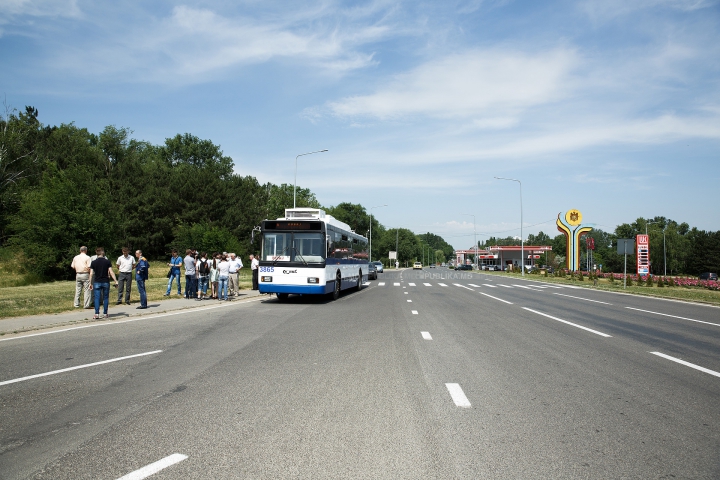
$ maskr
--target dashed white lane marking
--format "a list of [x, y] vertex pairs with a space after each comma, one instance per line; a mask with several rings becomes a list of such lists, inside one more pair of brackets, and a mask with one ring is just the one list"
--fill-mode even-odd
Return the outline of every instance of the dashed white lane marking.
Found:
[[432, 340], [432, 338], [429, 332], [424, 332], [426, 331], [420, 333], [422, 334], [423, 339], [428, 340]]
[[423, 283], [424, 287], [425, 286], [431, 287], [432, 285], [429, 283]]
[[385, 282], [380, 282], [379, 281], [378, 286], [385, 286]]
[[495, 285], [485, 284], [482, 285], [493, 288], [498, 288]]
[[610, 338], [612, 336], [574, 323], [564, 320], [552, 316], [526, 307], [521, 307], [524, 309], [529, 311], [563, 323], [582, 329], [601, 336]]
[[400, 283], [398, 282], [396, 282], [392, 285], [395, 286], [400, 286]]
[[648, 313], [675, 318], [689, 321], [716, 326], [720, 326], [720, 324], [697, 320], [684, 317], [676, 316], [657, 312], [639, 309], [631, 307], [624, 307], [628, 309], [644, 312]]
[[417, 285], [414, 283], [408, 283], [409, 286], [413, 286], [413, 287]]
[[410, 312], [414, 315], [418, 315], [418, 311], [417, 310], [413, 310]]
[[438, 285], [443, 287], [447, 287], [447, 285], [443, 283], [438, 283]]
[[498, 286], [506, 288], [510, 288], [511, 289], [515, 287], [513, 287], [508, 285], [502, 284], [498, 284]]
[[409, 294], [409, 292], [402, 292], [405, 294]]
[[176, 453], [128, 474], [118, 479], [119, 480], [139, 480], [144, 479], [170, 466], [183, 461], [188, 458], [186, 455]]
[[469, 289], [467, 290], [473, 291], [472, 289], [461, 284], [458, 284], [456, 283], [452, 285], [462, 288]]
[[682, 360], [659, 352], [648, 352], [650, 353], [672, 361], [689, 367], [712, 375], [720, 378], [720, 373], [691, 363]]
[[445, 384], [456, 406], [464, 408], [470, 408], [471, 404], [467, 398], [459, 384], [455, 383], [447, 383]]
[[481, 288], [480, 287], [479, 285], [472, 284], [468, 284], [469, 286], [477, 288]]
[[529, 286], [513, 284], [514, 287], [522, 288], [531, 290], [532, 291], [543, 291], [541, 290], [537, 290]]
[[412, 300], [410, 299], [407, 300], [408, 303], [412, 303]]
[[363, 283], [363, 286], [369, 286], [372, 284], [369, 282], [365, 282], [367, 283]]
[[613, 305], [611, 303], [600, 301], [585, 298], [573, 296], [571, 295], [557, 293], [553, 293], [553, 294], [566, 297], [583, 300], [585, 301], [603, 304], [609, 305]]
[[482, 292], [477, 292], [483, 295], [505, 303], [508, 304], [512, 305], [513, 303], [496, 297]]
[[48, 372], [0, 382], [0, 386], [24, 381], [37, 378], [71, 371], [90, 367], [133, 358], [161, 353], [162, 350], [155, 351], [138, 354], [122, 357], [92, 363]]

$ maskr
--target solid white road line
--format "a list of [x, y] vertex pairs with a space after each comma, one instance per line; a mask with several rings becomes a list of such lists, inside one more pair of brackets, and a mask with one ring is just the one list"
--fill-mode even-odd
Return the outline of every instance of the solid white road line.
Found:
[[128, 474], [118, 479], [119, 480], [139, 480], [144, 479], [170, 466], [180, 462], [188, 458], [186, 455], [176, 453]]
[[611, 335], [606, 334], [589, 328], [554, 317], [549, 315], [526, 307], [521, 307], [524, 309], [540, 315], [575, 327], [582, 329], [601, 336], [611, 338]]
[[413, 310], [410, 312], [414, 315], [418, 315], [418, 311], [417, 310]]
[[407, 285], [412, 286], [413, 286], [413, 287], [417, 285], [414, 283], [410, 283]]
[[426, 331], [420, 333], [422, 334], [423, 339], [428, 340], [432, 340], [432, 338], [429, 332], [424, 332]]
[[472, 284], [468, 284], [469, 286], [477, 288], [481, 288], [480, 287], [479, 285]]
[[438, 283], [438, 285], [443, 287], [447, 287], [447, 285], [443, 283]]
[[473, 291], [472, 289], [461, 284], [458, 284], [456, 283], [452, 285], [462, 288], [469, 289], [467, 290]]
[[429, 286], [427, 287], [433, 286], [429, 283], [423, 283], [424, 286]]
[[582, 300], [590, 302], [599, 303], [608, 305], [612, 305], [611, 303], [600, 301], [588, 299], [580, 297], [571, 296], [566, 294], [554, 293], [556, 295]]
[[510, 288], [511, 289], [515, 287], [513, 287], [508, 285], [502, 284], [498, 284], [498, 286], [506, 288]]
[[697, 320], [684, 317], [676, 316], [657, 312], [645, 310], [640, 309], [631, 307], [624, 307], [628, 309], [644, 312], [648, 313], [675, 318], [690, 321], [705, 324], [716, 326], [720, 326], [720, 324]]
[[378, 286], [385, 286], [385, 282], [380, 282], [379, 281]]
[[511, 304], [512, 305], [514, 303], [498, 298], [493, 296], [482, 292], [477, 292], [480, 293], [482, 295], [492, 298], [499, 301], [503, 302], [507, 304]]
[[225, 308], [231, 306], [244, 305], [253, 302], [265, 300], [265, 296], [252, 300], [248, 300], [236, 303], [230, 302], [220, 305], [202, 308], [191, 308], [173, 312], [155, 315], [145, 315], [125, 320], [112, 320], [101, 323], [95, 323], [62, 329], [43, 332], [0, 339], [0, 342], [9, 341], [45, 335], [55, 334], [75, 330], [89, 328], [110, 326], [132, 322], [142, 321], [160, 318], [170, 316], [179, 315], [221, 308]]
[[24, 381], [41, 377], [62, 373], [85, 368], [133, 358], [161, 353], [162, 350], [155, 351], [132, 355], [83, 365], [43, 373], [19, 378], [0, 382], [0, 386]]
[[682, 360], [659, 352], [648, 352], [650, 353], [672, 361], [689, 367], [712, 375], [720, 378], [720, 373], [691, 363]]
[[498, 288], [495, 285], [485, 284], [482, 285], [493, 288]]
[[445, 384], [456, 406], [464, 408], [470, 408], [471, 404], [467, 398], [459, 384], [455, 383], [447, 383]]
[[400, 283], [398, 282], [396, 282], [392, 285], [395, 286], [400, 286]]

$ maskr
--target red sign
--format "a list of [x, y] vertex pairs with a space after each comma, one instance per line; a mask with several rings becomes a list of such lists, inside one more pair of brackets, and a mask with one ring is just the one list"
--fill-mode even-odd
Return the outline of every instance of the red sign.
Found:
[[587, 247], [590, 250], [594, 250], [595, 248], [594, 238], [590, 237], [586, 237]]
[[637, 266], [637, 274], [640, 276], [648, 275], [650, 271], [649, 241], [649, 235], [637, 235], [636, 240]]

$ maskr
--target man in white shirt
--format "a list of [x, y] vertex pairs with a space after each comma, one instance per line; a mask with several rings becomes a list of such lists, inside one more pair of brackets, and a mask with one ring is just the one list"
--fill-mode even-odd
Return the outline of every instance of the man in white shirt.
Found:
[[230, 253], [229, 268], [228, 286], [228, 290], [231, 296], [235, 296], [239, 294], [239, 290], [238, 275], [239, 271], [243, 266], [243, 264], [239, 258], [237, 258], [235, 253]]
[[87, 253], [87, 246], [80, 246], [80, 253], [74, 257], [70, 267], [76, 271], [76, 287], [74, 301], [74, 307], [79, 309], [80, 305], [79, 302], [81, 290], [84, 294], [84, 308], [91, 308], [91, 298], [89, 286], [90, 266], [91, 260]]
[[252, 254], [249, 257], [251, 261], [252, 281], [252, 290], [258, 290], [258, 272], [259, 262], [257, 258]]
[[116, 264], [119, 269], [119, 274], [118, 281], [119, 285], [118, 290], [118, 298], [117, 303], [118, 305], [122, 303], [123, 292], [125, 292], [125, 303], [130, 306], [130, 299], [133, 271], [135, 264], [135, 258], [131, 255], [129, 255], [129, 248], [123, 246], [122, 250], [123, 254], [117, 259]]

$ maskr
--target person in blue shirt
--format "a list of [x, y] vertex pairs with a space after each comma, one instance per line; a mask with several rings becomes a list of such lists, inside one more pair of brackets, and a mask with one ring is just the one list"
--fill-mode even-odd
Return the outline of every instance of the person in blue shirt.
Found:
[[141, 250], [136, 250], [135, 255], [138, 260], [135, 267], [135, 277], [136, 283], [140, 296], [140, 301], [141, 305], [137, 309], [147, 309], [147, 298], [145, 286], [145, 282], [148, 278], [149, 270], [149, 263], [146, 258], [142, 256]]
[[183, 261], [181, 257], [179, 257], [177, 250], [173, 249], [172, 252], [172, 256], [169, 263], [167, 265], [171, 267], [170, 272], [169, 279], [165, 296], [169, 296], [171, 291], [173, 280], [177, 279], [178, 295], [182, 295], [181, 289], [180, 270], [180, 266], [182, 265]]

